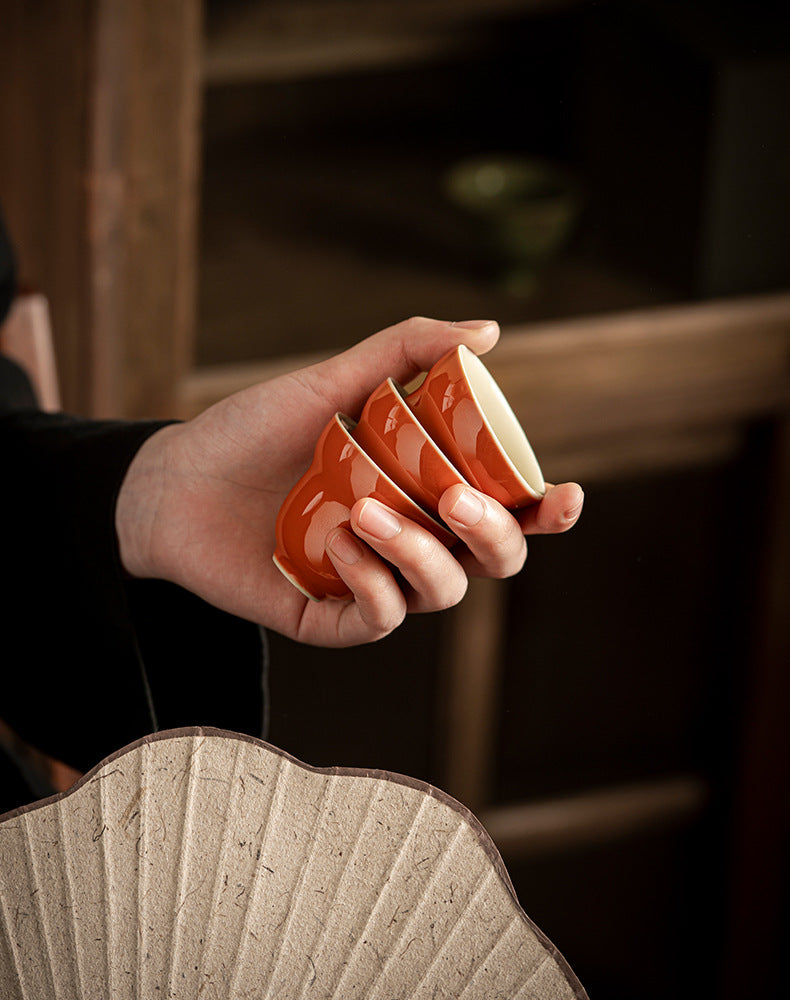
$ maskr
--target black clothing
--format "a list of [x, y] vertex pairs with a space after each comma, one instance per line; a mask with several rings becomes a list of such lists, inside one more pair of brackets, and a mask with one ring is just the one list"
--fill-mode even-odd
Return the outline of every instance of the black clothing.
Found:
[[[0, 619], [0, 717], [27, 742], [80, 770], [87, 770], [111, 752], [154, 730], [186, 725], [210, 725], [261, 737], [263, 720], [264, 640], [258, 627], [220, 611], [185, 590], [163, 581], [129, 579], [121, 568], [114, 526], [115, 503], [125, 473], [138, 448], [163, 422], [101, 421], [39, 411], [27, 376], [10, 359], [0, 356], [0, 450], [3, 473], [0, 489], [0, 551], [6, 588]], [[0, 813], [19, 804], [18, 792], [0, 754]], [[0, 273], [0, 318], [10, 301], [13, 264]], [[11, 259], [0, 228], [0, 264]]]

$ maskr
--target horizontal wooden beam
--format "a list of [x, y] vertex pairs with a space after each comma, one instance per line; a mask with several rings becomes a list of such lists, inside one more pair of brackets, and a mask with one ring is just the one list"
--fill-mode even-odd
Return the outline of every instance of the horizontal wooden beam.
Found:
[[562, 445], [536, 445], [545, 477], [551, 482], [579, 481], [586, 484], [614, 481], [646, 474], [655, 474], [722, 464], [739, 454], [745, 446], [747, 434], [746, 427], [718, 425], [710, 427], [686, 427], [624, 432]]
[[790, 406], [790, 294], [712, 302], [508, 329], [486, 362], [540, 453], [573, 447], [582, 451], [587, 443], [618, 434], [730, 424], [785, 410]]
[[700, 816], [708, 800], [708, 789], [703, 779], [695, 775], [683, 775], [588, 791], [564, 797], [492, 808], [480, 814], [480, 819], [505, 859], [540, 855], [612, 842], [630, 836], [689, 824]]
[[[676, 434], [692, 426], [703, 428], [736, 423], [790, 408], [790, 294], [721, 301], [506, 328], [496, 348], [485, 359], [540, 455], [583, 453], [594, 442], [613, 442], [649, 433]], [[271, 361], [209, 367], [190, 371], [180, 384], [180, 405], [184, 416], [193, 415], [228, 393], [320, 360], [327, 354], [285, 356]]]
[[528, 16], [559, 8], [579, 5], [579, 0], [417, 0], [387, 0], [372, 5], [360, 0], [337, 0], [330, 4], [317, 0], [294, 4], [287, 0], [271, 3], [231, 7], [210, 14], [204, 49], [202, 75], [207, 86], [288, 79], [359, 71], [388, 66], [401, 66], [472, 51], [479, 55], [482, 42], [481, 26], [498, 19]]
[[177, 407], [181, 416], [187, 418], [196, 415], [214, 403], [235, 392], [261, 382], [284, 375], [303, 367], [326, 359], [329, 355], [325, 353], [288, 355], [269, 360], [232, 364], [223, 364], [192, 369], [179, 385]]

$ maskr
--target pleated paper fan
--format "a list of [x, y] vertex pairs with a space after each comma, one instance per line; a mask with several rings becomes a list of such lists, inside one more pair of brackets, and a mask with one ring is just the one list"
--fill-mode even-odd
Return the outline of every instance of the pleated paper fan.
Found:
[[458, 803], [428, 784], [385, 772], [313, 768], [260, 741], [224, 731], [198, 728], [169, 731], [137, 742], [108, 758], [66, 793], [0, 816], [0, 996], [5, 1000], [84, 1000], [176, 998], [283, 1000], [458, 998], [465, 1000], [579, 1000], [587, 996], [563, 957], [522, 911], [497, 850], [475, 818]]

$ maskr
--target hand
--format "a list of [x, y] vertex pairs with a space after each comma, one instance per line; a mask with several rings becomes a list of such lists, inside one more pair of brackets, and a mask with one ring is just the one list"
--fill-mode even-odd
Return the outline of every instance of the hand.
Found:
[[503, 578], [520, 571], [526, 557], [525, 534], [565, 532], [578, 519], [584, 498], [580, 487], [572, 483], [549, 488], [543, 500], [515, 517], [494, 501], [476, 491], [453, 487], [441, 497], [440, 514], [464, 542], [451, 551], [418, 526], [371, 499], [358, 500], [351, 512], [351, 531], [338, 528], [327, 537], [329, 557], [355, 597], [351, 602], [307, 600], [283, 577], [272, 562], [275, 517], [288, 492], [309, 465], [317, 438], [330, 416], [338, 410], [357, 416], [371, 391], [389, 375], [405, 384], [460, 342], [481, 355], [494, 346], [500, 334], [496, 323], [454, 323], [415, 318], [386, 329], [329, 360], [236, 393], [189, 421], [161, 428], [143, 444], [130, 466], [118, 497], [116, 521], [122, 564], [134, 576], [163, 578], [185, 587], [220, 608], [306, 643], [344, 647], [381, 638], [400, 624], [407, 612], [433, 611], [452, 606], [463, 597], [469, 574]]

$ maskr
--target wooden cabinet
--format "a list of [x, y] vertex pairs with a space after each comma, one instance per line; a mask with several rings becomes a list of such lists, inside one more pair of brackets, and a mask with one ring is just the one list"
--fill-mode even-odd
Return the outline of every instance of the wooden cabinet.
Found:
[[[410, 314], [499, 318], [504, 334], [490, 365], [521, 417], [551, 480], [579, 479], [588, 491], [585, 518], [567, 538], [534, 539], [527, 571], [510, 583], [474, 582], [459, 610], [412, 621], [373, 650], [307, 651], [274, 636], [273, 741], [312, 763], [389, 767], [435, 781], [477, 811], [501, 847], [526, 909], [567, 954], [592, 994], [647, 1000], [654, 996], [742, 995], [775, 986], [788, 870], [784, 708], [788, 702], [788, 399], [790, 191], [782, 170], [790, 140], [781, 123], [789, 76], [779, 34], [752, 18], [724, 32], [694, 25], [705, 5], [634, 5], [534, 0], [279, 0], [200, 4], [195, 0], [29, 4], [12, 0], [4, 17], [9, 56], [0, 61], [0, 199], [19, 245], [22, 278], [50, 298], [65, 407], [94, 415], [188, 416], [238, 388], [328, 353]], [[566, 251], [546, 266], [532, 295], [520, 298], [494, 279], [474, 227], [445, 198], [446, 170], [469, 154], [503, 151], [549, 157], [574, 171], [585, 193], [584, 209]]]

